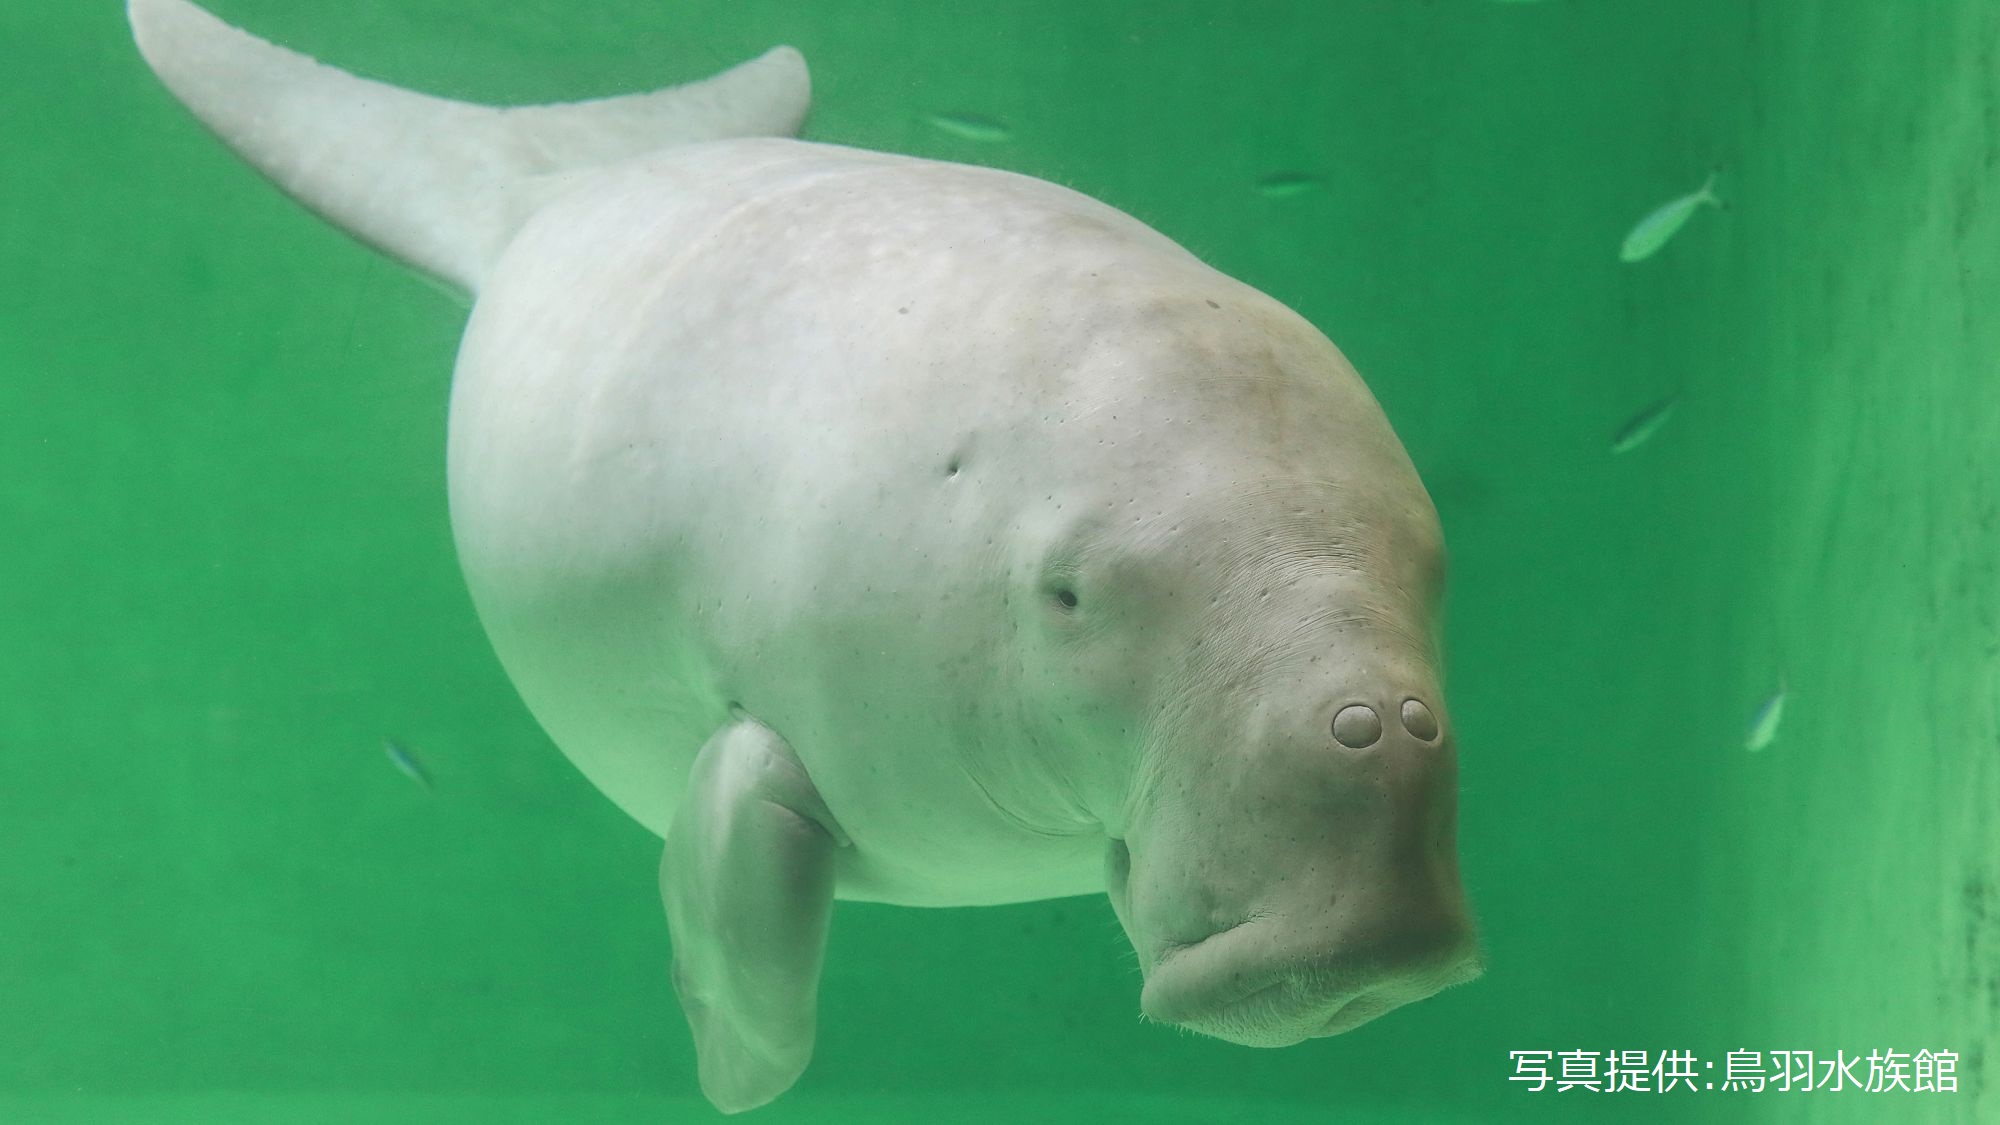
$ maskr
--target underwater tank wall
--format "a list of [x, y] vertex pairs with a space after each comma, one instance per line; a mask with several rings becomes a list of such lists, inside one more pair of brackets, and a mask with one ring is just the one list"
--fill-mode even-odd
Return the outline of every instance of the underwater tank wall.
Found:
[[[1261, 1052], [1140, 1023], [1134, 957], [1102, 896], [937, 912], [844, 902], [834, 914], [813, 1067], [760, 1118], [778, 1121], [2000, 1121], [2000, 36], [2000, 3], [1948, 0], [1924, 6], [1676, 0], [1133, 2], [358, 0], [335, 6], [212, 0], [227, 22], [367, 76], [459, 99], [530, 105], [690, 81], [787, 42], [814, 68], [808, 139], [994, 166], [1054, 180], [1124, 209], [1323, 328], [1370, 382], [1439, 508], [1451, 557], [1448, 648], [1461, 774], [1459, 851], [1490, 965], [1484, 977], [1335, 1038]], [[0, 897], [0, 1120], [28, 1122], [618, 1121], [708, 1119], [671, 985], [654, 838], [593, 789], [538, 729], [493, 657], [460, 578], [445, 507], [443, 422], [463, 306], [313, 219], [203, 133], [145, 69], [116, 2], [0, 7], [0, 261]], [[1703, 1090], [1534, 1090], [1513, 1051], [1689, 1053]], [[1889, 1052], [1951, 1052], [1954, 1092], [1830, 1088], [1823, 1066]], [[1815, 1053], [1814, 1090], [1708, 1090], [1739, 1050]], [[1714, 174], [1713, 195], [1638, 261], [1619, 254], [1646, 217]]]

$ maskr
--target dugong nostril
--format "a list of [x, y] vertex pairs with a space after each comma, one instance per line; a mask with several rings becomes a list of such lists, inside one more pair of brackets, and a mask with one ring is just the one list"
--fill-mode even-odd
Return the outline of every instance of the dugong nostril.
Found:
[[1404, 700], [1401, 709], [1401, 717], [1403, 724], [1410, 734], [1422, 741], [1430, 741], [1436, 738], [1439, 732], [1437, 720], [1429, 708], [1419, 700], [1413, 698]]
[[1376, 742], [1382, 734], [1382, 721], [1374, 710], [1364, 705], [1355, 704], [1344, 708], [1333, 717], [1332, 734], [1342, 745], [1355, 749], [1365, 748]]

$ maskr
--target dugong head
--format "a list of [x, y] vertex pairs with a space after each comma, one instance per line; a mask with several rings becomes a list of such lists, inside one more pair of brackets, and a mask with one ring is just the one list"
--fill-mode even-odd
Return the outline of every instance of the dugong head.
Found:
[[1380, 408], [1332, 343], [1279, 304], [1232, 283], [1209, 298], [1150, 294], [1097, 336], [1078, 366], [1117, 377], [1084, 378], [1068, 403], [1066, 451], [1090, 464], [1054, 488], [1023, 581], [1032, 583], [1032, 668], [1062, 721], [1051, 737], [1096, 749], [1085, 777], [1110, 837], [1106, 887], [1145, 976], [1141, 1007], [1148, 1018], [1251, 1046], [1281, 1046], [1349, 1030], [1391, 1009], [1479, 975], [1482, 965], [1456, 862], [1456, 738], [1442, 692], [1438, 631], [1445, 562], [1437, 514]]

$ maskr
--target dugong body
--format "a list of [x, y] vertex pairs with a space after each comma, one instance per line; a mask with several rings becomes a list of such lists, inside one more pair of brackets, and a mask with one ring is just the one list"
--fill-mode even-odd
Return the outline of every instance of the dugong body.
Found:
[[1454, 746], [1436, 665], [1443, 550], [1434, 509], [1380, 409], [1336, 347], [1295, 314], [1106, 204], [1027, 176], [788, 139], [806, 109], [803, 61], [784, 48], [708, 83], [642, 97], [517, 111], [466, 106], [367, 83], [227, 28], [179, 0], [131, 0], [134, 27], [154, 68], [224, 139], [307, 203], [380, 248], [478, 295], [453, 379], [448, 459], [453, 533], [481, 619], [514, 684], [551, 737], [600, 789], [666, 841], [661, 871], [679, 993], [697, 1040], [704, 1091], [726, 1111], [761, 1105], [791, 1085], [811, 1054], [820, 954], [833, 898], [964, 906], [1108, 891], [1140, 958], [1147, 1015], [1242, 1043], [1274, 1046], [1341, 1031], [1479, 971], [1455, 862]]
[[[1122, 213], [1044, 182], [997, 171], [762, 138], [670, 150], [580, 188], [530, 221], [481, 289], [453, 385], [450, 462], [453, 526], [477, 605], [516, 685], [559, 745], [631, 815], [665, 836], [696, 752], [736, 706], [785, 734], [855, 845], [838, 853], [839, 897], [921, 905], [989, 904], [1102, 891], [1104, 839], [1070, 752], [1059, 651], [1040, 636], [1045, 560], [1085, 528], [1157, 538], [1171, 531], [1154, 476], [1185, 473], [1184, 494], [1222, 485], [1211, 459], [1181, 460], [1215, 440], [1231, 398], [1255, 392], [1304, 410], [1347, 394], [1373, 413], [1358, 383], [1279, 388], [1215, 376], [1246, 322], [1260, 344], [1312, 350], [1316, 334], [1281, 307], [1210, 269]], [[1205, 361], [1202, 369], [1163, 373], [1160, 333]], [[1301, 428], [1268, 456], [1305, 455], [1320, 436]], [[1174, 388], [1181, 375], [1215, 386]]]

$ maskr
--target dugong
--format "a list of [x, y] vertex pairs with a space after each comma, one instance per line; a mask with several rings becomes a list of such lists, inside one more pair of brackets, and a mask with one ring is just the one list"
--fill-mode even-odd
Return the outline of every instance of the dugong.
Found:
[[1340, 1033], [1481, 972], [1482, 958], [1457, 867], [1455, 734], [1441, 692], [1442, 535], [1434, 507], [1383, 412], [1340, 351], [1301, 317], [1109, 205], [1020, 174], [792, 140], [809, 106], [804, 59], [784, 46], [711, 79], [655, 93], [554, 106], [500, 109], [438, 99], [354, 77], [231, 28], [183, 0], [129, 0], [136, 42], [161, 79], [221, 140], [310, 208], [391, 256], [475, 298], [452, 381], [447, 452], [451, 525], [472, 598], [496, 653], [535, 719], [594, 785], [664, 841], [660, 882], [673, 947], [672, 980], [695, 1040], [701, 1089], [724, 1112], [761, 1106], [794, 1084], [812, 1054], [824, 943], [835, 899], [956, 907], [1106, 892], [1139, 960], [1145, 1017], [1240, 1044], [1273, 1047]]

